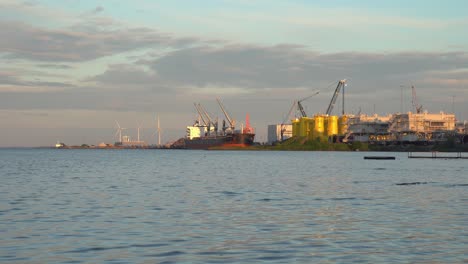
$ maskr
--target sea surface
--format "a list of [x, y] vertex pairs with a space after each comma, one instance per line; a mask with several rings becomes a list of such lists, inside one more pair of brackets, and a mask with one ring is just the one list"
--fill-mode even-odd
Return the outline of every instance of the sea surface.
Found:
[[[432, 159], [408, 159], [406, 153], [246, 151], [132, 150], [0, 149], [0, 262], [11, 263], [301, 263], [468, 263], [468, 160]], [[363, 160], [364, 155], [393, 155], [397, 160]]]

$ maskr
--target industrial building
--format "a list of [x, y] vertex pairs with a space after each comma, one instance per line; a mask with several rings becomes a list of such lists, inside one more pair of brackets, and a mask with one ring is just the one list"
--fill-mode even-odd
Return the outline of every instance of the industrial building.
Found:
[[399, 113], [386, 116], [380, 116], [376, 115], [370, 116], [361, 115], [355, 117], [349, 118], [349, 129], [345, 141], [377, 142], [394, 141], [412, 142], [419, 141], [444, 140], [446, 133], [450, 132], [455, 133], [455, 115], [442, 112], [438, 113], [430, 113], [426, 112], [415, 113], [409, 112], [403, 114]]
[[390, 121], [393, 115], [381, 116], [376, 114], [372, 115], [361, 114], [355, 116], [353, 115], [348, 117], [348, 129], [345, 133], [346, 135], [343, 141], [354, 141], [365, 142], [379, 140], [379, 141], [388, 140], [392, 138], [388, 130]]
[[390, 131], [394, 133], [411, 132], [422, 136], [427, 139], [431, 139], [431, 134], [435, 132], [442, 131], [455, 131], [455, 114], [447, 114], [443, 112], [436, 114], [429, 113], [426, 111], [422, 113], [413, 113], [409, 112], [405, 114], [395, 114], [391, 120]]
[[[446, 113], [442, 112], [438, 113], [430, 113], [427, 111], [423, 111], [422, 106], [417, 103], [415, 87], [412, 86], [413, 99], [412, 100], [415, 112], [399, 113], [382, 116], [376, 114], [372, 115], [361, 114], [355, 115], [346, 115], [344, 111], [344, 88], [346, 85], [346, 80], [340, 80], [331, 101], [325, 114], [317, 114], [312, 117], [307, 116], [300, 102], [312, 97], [311, 96], [294, 102], [302, 115], [292, 120], [292, 136], [331, 142], [372, 142], [385, 144], [395, 142], [404, 142], [409, 143], [414, 142], [445, 141], [448, 135], [461, 134], [466, 134], [468, 127], [467, 123], [456, 124], [455, 114]], [[333, 108], [341, 88], [343, 92], [343, 104], [341, 116], [331, 115]]]
[[291, 138], [293, 136], [292, 125], [290, 124], [276, 124], [274, 125], [268, 125], [268, 134], [267, 143], [270, 144]]

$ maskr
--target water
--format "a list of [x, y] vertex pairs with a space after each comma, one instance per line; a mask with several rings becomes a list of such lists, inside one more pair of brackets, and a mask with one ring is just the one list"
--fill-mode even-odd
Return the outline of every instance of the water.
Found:
[[0, 262], [29, 263], [249, 263], [262, 262], [297, 263], [466, 263], [468, 259], [468, 160], [407, 159], [406, 153], [392, 153], [398, 160], [363, 160], [366, 153], [314, 152], [187, 151], [179, 150], [98, 150], [2, 149], [0, 155]]

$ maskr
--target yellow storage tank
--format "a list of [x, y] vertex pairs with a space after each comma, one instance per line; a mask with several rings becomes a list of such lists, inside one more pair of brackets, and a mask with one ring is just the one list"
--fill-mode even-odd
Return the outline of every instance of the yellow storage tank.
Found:
[[326, 120], [326, 125], [327, 131], [326, 135], [329, 136], [337, 135], [338, 133], [338, 116], [328, 116], [324, 119]]
[[308, 118], [307, 125], [307, 136], [310, 140], [312, 138], [314, 127], [314, 118]]
[[292, 135], [295, 136], [299, 136], [299, 119], [296, 119], [292, 120]]
[[307, 126], [307, 120], [305, 118], [301, 118], [300, 121], [300, 129], [299, 136], [303, 137], [306, 136]]
[[315, 119], [314, 118], [310, 118], [308, 125], [309, 125], [308, 128], [308, 139], [310, 140], [314, 139], [315, 135], [314, 128], [315, 123]]
[[321, 115], [316, 115], [314, 118], [314, 123], [313, 136], [316, 137], [322, 137], [324, 134], [325, 129], [324, 128], [324, 124], [325, 116]]
[[340, 117], [339, 116], [338, 123], [338, 134], [341, 135], [345, 135], [348, 131], [348, 116], [344, 115]]

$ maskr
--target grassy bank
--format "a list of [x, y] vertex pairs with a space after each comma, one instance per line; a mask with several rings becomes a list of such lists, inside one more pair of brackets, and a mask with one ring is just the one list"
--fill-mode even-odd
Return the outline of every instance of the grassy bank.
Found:
[[330, 143], [326, 141], [318, 139], [310, 140], [306, 138], [300, 137], [294, 137], [280, 143], [276, 143], [273, 145], [264, 145], [254, 146], [255, 149], [260, 150], [264, 150], [295, 151], [358, 151], [356, 150], [364, 151], [368, 150], [368, 143], [355, 142], [351, 144], [339, 143]]

